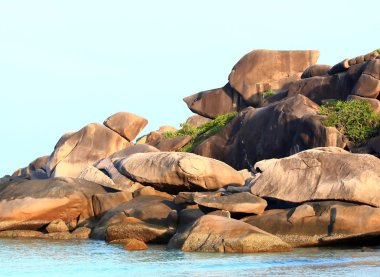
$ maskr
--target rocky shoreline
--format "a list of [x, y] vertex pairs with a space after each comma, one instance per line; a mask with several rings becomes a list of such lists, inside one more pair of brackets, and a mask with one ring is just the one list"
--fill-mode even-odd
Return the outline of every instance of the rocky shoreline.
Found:
[[314, 50], [292, 51], [254, 50], [246, 55], [233, 67], [227, 84], [221, 88], [201, 92], [184, 98], [189, 109], [197, 114], [188, 119], [179, 131], [168, 125], [136, 139], [148, 122], [145, 118], [126, 112], [119, 112], [106, 119], [103, 125], [94, 122], [76, 132], [63, 134], [50, 155], [38, 158], [25, 167], [0, 179], [0, 237], [15, 238], [70, 239], [96, 239], [124, 245], [126, 250], [145, 250], [152, 244], [166, 244], [168, 248], [188, 251], [240, 253], [290, 251], [296, 247], [351, 245], [380, 245], [380, 128], [366, 140], [354, 141], [337, 126], [327, 126], [320, 106], [333, 100], [365, 102], [376, 115], [380, 112], [380, 50], [356, 58], [346, 59], [333, 66], [316, 64], [320, 53]]

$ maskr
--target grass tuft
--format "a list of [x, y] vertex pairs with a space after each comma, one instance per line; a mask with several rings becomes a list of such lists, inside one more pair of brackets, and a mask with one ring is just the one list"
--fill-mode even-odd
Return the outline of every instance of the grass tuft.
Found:
[[187, 123], [183, 123], [179, 126], [183, 127], [179, 130], [171, 132], [164, 132], [164, 138], [168, 139], [177, 137], [182, 136], [191, 136], [192, 140], [185, 146], [178, 151], [185, 152], [189, 152], [196, 148], [196, 147], [206, 139], [220, 131], [223, 127], [227, 125], [237, 114], [236, 112], [232, 113], [224, 114], [219, 116], [213, 120], [202, 125], [198, 127], [193, 126]]

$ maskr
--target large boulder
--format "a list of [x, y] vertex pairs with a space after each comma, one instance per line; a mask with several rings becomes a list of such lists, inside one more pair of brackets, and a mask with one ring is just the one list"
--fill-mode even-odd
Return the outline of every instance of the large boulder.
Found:
[[163, 152], [167, 152], [176, 151], [180, 149], [186, 145], [191, 142], [192, 138], [191, 136], [179, 136], [177, 137], [172, 138], [168, 138], [160, 137], [160, 138], [150, 142], [149, 145], [153, 146], [159, 150]]
[[[194, 252], [215, 252], [238, 253], [266, 252], [283, 251], [287, 251], [292, 250], [290, 246], [277, 237], [241, 221], [219, 216], [211, 215], [205, 215], [198, 219], [190, 228], [185, 231], [185, 235], [181, 234], [177, 234], [172, 239], [169, 244], [169, 248], [180, 247], [183, 251]], [[180, 243], [177, 241], [180, 235], [181, 235], [181, 239]]]
[[96, 194], [101, 194], [107, 192], [105, 188], [98, 184], [79, 179], [65, 178], [52, 178], [54, 179], [21, 181], [13, 181], [3, 184], [0, 188], [0, 230], [21, 229], [37, 230], [43, 226], [49, 224], [52, 220], [60, 219], [70, 226], [74, 226], [81, 221], [92, 218], [94, 215], [92, 201], [92, 196]]
[[247, 107], [247, 103], [242, 99], [241, 95], [234, 91], [228, 83], [224, 87], [216, 89], [201, 92], [187, 97], [183, 99], [186, 104], [191, 111], [205, 117], [213, 119], [220, 115], [233, 112], [239, 111]]
[[310, 66], [302, 73], [301, 78], [302, 79], [311, 78], [311, 77], [328, 75], [328, 73], [332, 66], [326, 65], [315, 64]]
[[263, 50], [255, 50], [243, 56], [233, 68], [229, 76], [229, 82], [232, 88], [242, 95], [242, 96], [249, 105], [258, 106], [257, 100], [262, 97], [258, 94], [268, 90], [282, 91], [287, 89], [291, 83], [299, 79], [304, 70], [311, 65], [315, 64], [319, 56], [319, 51], [312, 50], [300, 51], [285, 51]]
[[130, 142], [119, 135], [115, 132], [104, 126], [96, 123], [93, 123], [86, 126], [77, 132], [65, 135], [60, 139], [51, 155], [47, 164], [47, 168], [48, 174], [52, 177], [57, 177], [61, 176], [66, 177], [78, 177], [83, 169], [99, 160], [104, 158], [119, 150], [120, 150], [130, 145]]
[[132, 155], [120, 161], [117, 168], [124, 175], [138, 182], [148, 184], [162, 191], [172, 193], [176, 193], [180, 191], [215, 190], [229, 185], [244, 186], [244, 179], [238, 172], [223, 162], [189, 153], [171, 152], [162, 152], [156, 153], [152, 153], [141, 153]]
[[118, 192], [103, 194], [95, 194], [92, 199], [93, 205], [94, 215], [98, 217], [99, 217], [108, 211], [115, 207], [116, 207], [121, 204], [129, 201], [133, 199], [133, 195], [132, 192], [125, 191], [122, 191]]
[[262, 172], [260, 176], [252, 186], [251, 191], [254, 195], [271, 198], [293, 203], [299, 203], [318, 200], [337, 200], [368, 204], [380, 208], [380, 159], [368, 154], [353, 154], [338, 148], [319, 148], [305, 151], [286, 158], [265, 160], [255, 164], [255, 169]]
[[350, 245], [355, 244], [360, 244], [375, 243], [380, 241], [380, 209], [365, 205], [361, 205], [336, 201], [324, 201], [322, 202], [313, 202], [305, 203], [295, 208], [283, 210], [270, 210], [261, 215], [245, 217], [243, 221], [277, 236], [294, 247], [317, 246], [323, 245], [342, 244]]
[[134, 114], [127, 112], [119, 112], [107, 118], [104, 122], [104, 125], [117, 133], [121, 136], [130, 141], [134, 140], [140, 132], [148, 123], [146, 119]]
[[[147, 224], [147, 227], [150, 231], [156, 227], [161, 231], [164, 229], [172, 235], [172, 230], [169, 229], [172, 224], [171, 214], [173, 210], [178, 210], [182, 207], [179, 205], [175, 205], [172, 200], [164, 197], [148, 195], [150, 196], [139, 196], [127, 202], [122, 203], [104, 213], [91, 235], [92, 238], [97, 239], [105, 239], [108, 228], [113, 225], [117, 225], [114, 229], [110, 229], [108, 240], [122, 240], [123, 232], [125, 235], [125, 239], [130, 238], [134, 238], [148, 242], [148, 241], [155, 240], [151, 238], [146, 240], [139, 237], [132, 237], [132, 235], [127, 235], [134, 227], [142, 229], [146, 228], [142, 225]], [[128, 225], [124, 229], [123, 225]], [[159, 234], [156, 240], [159, 240]]]
[[226, 210], [227, 211], [237, 213], [241, 213], [262, 214], [267, 206], [267, 202], [263, 199], [259, 197], [255, 196], [250, 193], [246, 192], [242, 192], [229, 195], [221, 196], [210, 196], [196, 195], [194, 198], [195, 203], [200, 206], [212, 209]]
[[202, 142], [194, 151], [196, 154], [217, 159], [226, 163], [239, 170], [245, 168], [251, 168], [255, 162], [265, 159], [285, 157], [298, 152], [315, 147], [330, 146], [345, 147], [345, 137], [334, 128], [323, 126], [323, 117], [318, 114], [319, 110], [318, 106], [307, 98], [301, 95], [297, 95], [294, 97], [288, 98], [276, 103], [263, 108], [248, 108], [240, 113], [218, 133]]
[[127, 157], [133, 154], [139, 153], [154, 152], [159, 152], [159, 150], [152, 146], [144, 144], [138, 144], [136, 145], [132, 145], [114, 153], [108, 157], [105, 158], [95, 163], [94, 166], [101, 171], [106, 175], [113, 181], [115, 188], [122, 190], [129, 190], [129, 188], [133, 183], [133, 181], [123, 175], [116, 169], [115, 164], [117, 164], [119, 160]]
[[297, 94], [301, 94], [306, 96], [310, 99], [318, 104], [323, 103], [323, 100], [330, 99], [342, 100], [343, 102], [350, 94], [370, 98], [376, 98], [380, 92], [380, 60], [373, 60], [351, 66], [345, 71], [341, 73], [332, 75], [315, 77], [303, 79], [293, 83], [289, 88], [288, 92], [288, 96], [293, 96]]

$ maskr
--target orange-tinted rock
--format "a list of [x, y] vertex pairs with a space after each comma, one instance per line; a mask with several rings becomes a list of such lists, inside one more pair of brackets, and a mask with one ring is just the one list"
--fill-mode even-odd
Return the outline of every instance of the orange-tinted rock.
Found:
[[77, 132], [65, 135], [60, 139], [49, 159], [47, 166], [48, 173], [53, 177], [63, 176], [64, 177], [78, 177], [83, 169], [101, 159], [105, 158], [113, 153], [130, 145], [128, 141], [113, 131], [106, 127], [97, 123], [93, 123], [86, 126]]
[[130, 201], [133, 197], [132, 192], [124, 191], [120, 192], [118, 192], [103, 194], [95, 194], [93, 197], [93, 201], [94, 215], [96, 216], [100, 216], [102, 215], [109, 210], [123, 203]]
[[178, 136], [180, 137], [170, 138], [165, 138], [161, 137], [158, 139], [154, 140], [149, 143], [149, 145], [153, 146], [159, 150], [165, 152], [177, 151], [178, 150], [186, 145], [192, 140], [192, 136]]
[[111, 129], [123, 137], [130, 141], [134, 140], [141, 131], [148, 123], [146, 119], [134, 114], [127, 112], [119, 112], [107, 118], [104, 122], [104, 125]]
[[148, 249], [148, 247], [143, 241], [135, 239], [128, 239], [123, 247], [123, 249], [130, 251], [140, 250], [144, 250]]
[[65, 222], [61, 219], [56, 219], [49, 223], [50, 224], [46, 227], [46, 231], [49, 233], [64, 232], [68, 232], [69, 230]]
[[255, 94], [271, 89], [277, 91], [286, 90], [291, 83], [299, 79], [304, 70], [311, 65], [315, 64], [319, 56], [319, 51], [312, 50], [300, 51], [285, 51], [263, 50], [254, 50], [243, 57], [233, 68], [229, 78], [229, 82], [234, 89], [243, 96], [244, 100], [249, 104], [255, 106], [256, 98]]
[[92, 202], [92, 196], [95, 194], [106, 193], [106, 190], [100, 185], [83, 180], [67, 178], [53, 178], [55, 179], [20, 181], [13, 181], [3, 184], [0, 188], [0, 230], [21, 229], [37, 230], [54, 220], [59, 219], [63, 220], [67, 225], [72, 222], [77, 223], [90, 218], [94, 216]]

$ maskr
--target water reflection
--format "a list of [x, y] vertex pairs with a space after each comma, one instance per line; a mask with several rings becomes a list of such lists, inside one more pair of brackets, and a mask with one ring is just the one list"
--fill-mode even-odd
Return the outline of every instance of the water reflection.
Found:
[[380, 276], [380, 249], [367, 249], [363, 251], [359, 248], [352, 249], [314, 248], [298, 249], [290, 253], [233, 254], [205, 253], [185, 253], [178, 251], [166, 251], [164, 246], [154, 246], [146, 251], [131, 252], [123, 250], [121, 246], [115, 245], [109, 245], [101, 241], [57, 241], [18, 239], [1, 239], [0, 244], [0, 276], [85, 276], [144, 276], [148, 275], [157, 276], [229, 276], [233, 275], [244, 276], [270, 276], [274, 275], [291, 276], [313, 276], [317, 275], [336, 276], [355, 276], [359, 275], [372, 276]]

